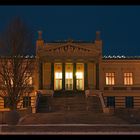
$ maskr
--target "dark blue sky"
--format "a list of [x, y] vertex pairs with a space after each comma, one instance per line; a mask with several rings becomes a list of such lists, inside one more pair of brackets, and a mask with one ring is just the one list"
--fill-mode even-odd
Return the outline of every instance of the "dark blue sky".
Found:
[[30, 26], [34, 33], [36, 40], [38, 30], [43, 30], [43, 37], [45, 41], [63, 40], [66, 39], [71, 38], [75, 40], [91, 41], [95, 39], [95, 34], [96, 30], [101, 30], [101, 37], [103, 41], [103, 55], [125, 55], [129, 56], [140, 55], [140, 6], [12, 6], [0, 6], [0, 31], [2, 31], [5, 26], [10, 22], [10, 20], [16, 16], [19, 16]]

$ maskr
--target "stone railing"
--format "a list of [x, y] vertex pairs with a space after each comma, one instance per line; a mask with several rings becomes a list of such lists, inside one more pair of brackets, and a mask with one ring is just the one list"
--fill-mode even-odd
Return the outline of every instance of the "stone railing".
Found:
[[95, 90], [89, 90], [91, 89], [87, 90], [86, 89], [85, 94], [86, 98], [89, 96], [96, 96]]
[[102, 107], [104, 113], [109, 113], [110, 112], [108, 107], [106, 107], [102, 93], [100, 90], [86, 90], [85, 93], [86, 98], [89, 96], [98, 96], [100, 100]]
[[108, 107], [106, 107], [103, 96], [102, 92], [98, 92], [98, 95], [100, 99], [102, 107], [104, 113], [109, 113], [110, 111]]
[[36, 113], [37, 105], [38, 105], [39, 95], [37, 91], [36, 90], [35, 96], [34, 105], [32, 107], [32, 113]]
[[32, 113], [36, 113], [37, 108], [39, 100], [39, 96], [42, 95], [50, 96], [53, 97], [54, 91], [52, 90], [38, 90], [37, 92], [36, 90], [35, 96], [34, 105], [32, 107]]

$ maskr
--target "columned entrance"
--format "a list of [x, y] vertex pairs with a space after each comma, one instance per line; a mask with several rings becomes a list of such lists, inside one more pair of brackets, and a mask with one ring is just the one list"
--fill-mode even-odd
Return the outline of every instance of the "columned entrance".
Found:
[[85, 68], [84, 63], [52, 63], [52, 78], [51, 82], [55, 84], [51, 84], [54, 85], [54, 90], [64, 90], [69, 91], [67, 90], [71, 91], [74, 90], [78, 90], [80, 91], [85, 89], [84, 84], [85, 86], [84, 78], [85, 80], [85, 76], [84, 74]]

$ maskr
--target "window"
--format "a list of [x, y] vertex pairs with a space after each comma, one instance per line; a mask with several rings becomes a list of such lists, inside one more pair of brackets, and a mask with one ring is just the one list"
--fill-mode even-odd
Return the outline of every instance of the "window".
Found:
[[[10, 80], [11, 87], [13, 87], [13, 79], [11, 78]], [[10, 81], [7, 81], [5, 79], [4, 84], [5, 85], [10, 84], [8, 82]]]
[[133, 74], [131, 73], [124, 73], [124, 85], [133, 85]]
[[81, 72], [76, 72], [76, 82], [77, 88], [78, 90], [82, 90], [83, 88], [83, 73]]
[[111, 96], [107, 97], [107, 107], [115, 107], [115, 97], [114, 96]]
[[62, 72], [56, 72], [55, 74], [55, 78], [58, 79], [62, 79]]
[[127, 96], [125, 99], [125, 104], [126, 108], [133, 108], [133, 97], [131, 96]]
[[31, 85], [32, 85], [33, 81], [31, 76], [29, 76], [28, 79], [28, 84]]
[[76, 78], [79, 79], [83, 79], [83, 73], [81, 72], [76, 72]]
[[23, 108], [30, 107], [31, 105], [31, 97], [27, 96], [24, 96], [23, 99]]
[[73, 73], [71, 72], [66, 72], [66, 82], [65, 86], [66, 90], [72, 90], [73, 88]]
[[61, 90], [62, 88], [62, 72], [55, 72], [55, 90]]
[[73, 90], [73, 64], [71, 63], [66, 63], [65, 66], [65, 89], [68, 90]]
[[115, 85], [115, 73], [107, 73], [105, 74], [106, 80], [106, 85]]
[[9, 99], [6, 95], [4, 98], [4, 108], [9, 108]]
[[62, 88], [62, 76], [63, 78], [62, 73], [62, 63], [55, 63], [54, 66], [54, 90], [61, 90]]
[[24, 78], [24, 83], [28, 85], [32, 85], [33, 83], [32, 77], [30, 73], [25, 73]]
[[76, 89], [79, 90], [84, 90], [84, 64], [82, 63], [77, 63], [76, 66]]

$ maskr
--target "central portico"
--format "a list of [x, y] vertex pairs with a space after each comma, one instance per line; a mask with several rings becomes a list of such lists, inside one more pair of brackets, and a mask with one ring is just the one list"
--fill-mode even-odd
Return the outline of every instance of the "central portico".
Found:
[[57, 41], [48, 43], [44, 43], [44, 41], [42, 38], [42, 33], [43, 32], [39, 31], [39, 37], [36, 43], [36, 53], [38, 60], [39, 64], [38, 77], [39, 84], [38, 82], [38, 89], [43, 90], [65, 91], [84, 91], [88, 89], [99, 89], [99, 75], [100, 71], [99, 66], [101, 61], [102, 51], [102, 42], [100, 39], [100, 33], [96, 31], [96, 40], [93, 42], [74, 41], [70, 39], [65, 41]]
[[84, 79], [86, 79], [86, 77], [84, 77], [84, 63], [72, 63], [68, 62], [70, 63], [54, 63], [54, 90], [84, 90], [85, 88], [84, 83]]

